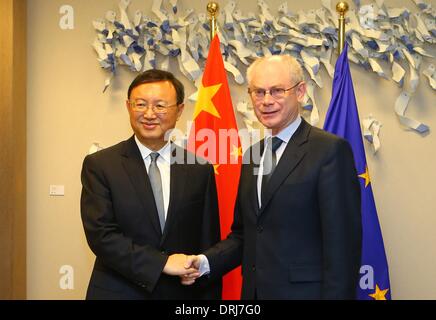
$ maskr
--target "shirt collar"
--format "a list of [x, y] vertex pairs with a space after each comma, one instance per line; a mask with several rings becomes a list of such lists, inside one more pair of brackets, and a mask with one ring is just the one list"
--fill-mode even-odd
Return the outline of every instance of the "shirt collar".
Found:
[[140, 151], [143, 160], [145, 160], [151, 153], [155, 152], [159, 153], [159, 157], [160, 157], [166, 162], [170, 163], [170, 158], [171, 153], [170, 142], [167, 142], [160, 150], [156, 151], [154, 151], [143, 145], [135, 135], [135, 141]]
[[[302, 121], [301, 117], [299, 114], [296, 119], [285, 128], [279, 132], [276, 136], [276, 137], [280, 138], [283, 142], [287, 144], [300, 125]], [[268, 139], [272, 136], [268, 134], [266, 137]]]

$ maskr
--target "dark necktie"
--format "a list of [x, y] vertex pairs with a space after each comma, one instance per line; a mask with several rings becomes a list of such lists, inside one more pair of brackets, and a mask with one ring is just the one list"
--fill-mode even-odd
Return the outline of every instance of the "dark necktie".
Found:
[[264, 154], [263, 168], [263, 172], [261, 188], [261, 197], [262, 203], [264, 203], [264, 199], [269, 181], [276, 167], [277, 163], [277, 159], [276, 152], [278, 148], [279, 148], [283, 141], [277, 137], [273, 137], [271, 142], [267, 143], [267, 147]]
[[158, 213], [159, 219], [160, 224], [162, 232], [163, 232], [165, 224], [165, 216], [163, 196], [162, 186], [162, 182], [160, 172], [156, 162], [158, 157], [159, 157], [159, 153], [154, 152], [150, 154], [151, 161], [148, 174], [149, 178], [151, 184], [156, 205]]

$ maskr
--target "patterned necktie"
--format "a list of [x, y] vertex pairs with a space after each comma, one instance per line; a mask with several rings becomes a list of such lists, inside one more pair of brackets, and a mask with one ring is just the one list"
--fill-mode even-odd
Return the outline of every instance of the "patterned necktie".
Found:
[[148, 174], [149, 178], [151, 184], [156, 205], [158, 213], [159, 219], [160, 224], [162, 232], [163, 232], [165, 224], [165, 216], [163, 196], [162, 186], [162, 182], [160, 172], [156, 162], [158, 157], [159, 157], [159, 153], [154, 152], [150, 154], [151, 161]]
[[276, 167], [277, 163], [277, 159], [276, 152], [278, 148], [279, 148], [283, 141], [277, 137], [273, 137], [272, 142], [267, 144], [267, 148], [264, 153], [263, 170], [264, 173], [262, 177], [261, 192], [261, 198], [263, 204], [264, 202], [264, 196], [265, 198], [268, 183]]

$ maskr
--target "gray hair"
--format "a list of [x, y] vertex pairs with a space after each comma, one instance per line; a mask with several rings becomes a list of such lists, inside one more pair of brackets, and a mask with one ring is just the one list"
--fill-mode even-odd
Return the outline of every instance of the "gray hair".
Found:
[[262, 62], [275, 61], [281, 61], [283, 64], [283, 68], [287, 67], [289, 71], [291, 80], [296, 83], [300, 82], [304, 80], [302, 67], [298, 61], [293, 57], [289, 55], [273, 55], [261, 57], [257, 59], [248, 67], [246, 77], [247, 75], [247, 79], [248, 85], [251, 85], [253, 74], [254, 69]]

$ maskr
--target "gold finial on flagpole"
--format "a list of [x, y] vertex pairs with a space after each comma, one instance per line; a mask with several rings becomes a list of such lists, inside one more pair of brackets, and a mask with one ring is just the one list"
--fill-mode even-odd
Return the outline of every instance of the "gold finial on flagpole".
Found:
[[348, 11], [349, 7], [347, 2], [342, 1], [342, 2], [337, 3], [336, 7], [336, 11], [339, 13], [339, 29], [338, 54], [340, 55], [342, 52], [344, 47], [345, 41], [345, 15]]
[[217, 22], [216, 18], [219, 13], [219, 7], [218, 3], [211, 1], [213, 2], [209, 2], [207, 6], [207, 10], [209, 14], [210, 26], [210, 34], [211, 40], [212, 40], [217, 32]]

